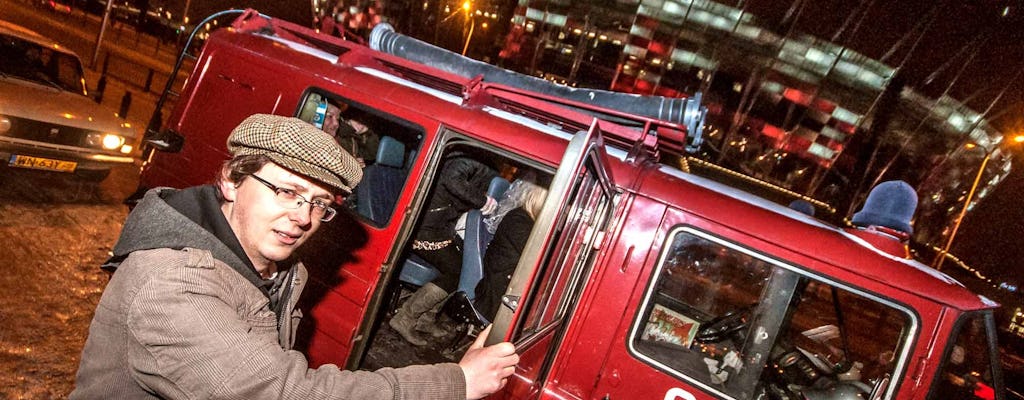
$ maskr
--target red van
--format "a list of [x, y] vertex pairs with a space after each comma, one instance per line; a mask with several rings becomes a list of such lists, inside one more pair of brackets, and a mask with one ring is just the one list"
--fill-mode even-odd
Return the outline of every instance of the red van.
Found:
[[[327, 225], [306, 251], [312, 282], [305, 296], [304, 349], [314, 366], [330, 362], [353, 369], [395, 366], [432, 357], [421, 349], [396, 352], [386, 322], [404, 294], [430, 279], [429, 270], [410, 261], [410, 246], [438, 182], [439, 161], [455, 153], [489, 164], [509, 179], [526, 172], [543, 178], [549, 193], [493, 322], [490, 341], [510, 340], [523, 356], [513, 378], [496, 399], [1004, 399], [993, 317], [997, 304], [968, 290], [953, 279], [909, 258], [903, 243], [871, 229], [837, 227], [756, 196], [687, 172], [686, 149], [699, 140], [700, 112], [693, 99], [634, 99], [664, 103], [664, 109], [631, 111], [627, 104], [587, 102], [606, 93], [584, 93], [579, 99], [561, 95], [563, 89], [519, 88], [487, 78], [455, 74], [463, 65], [449, 54], [415, 62], [247, 10], [230, 27], [210, 34], [164, 128], [146, 136], [150, 147], [140, 186], [187, 186], [210, 181], [226, 155], [225, 138], [234, 126], [253, 112], [292, 115], [314, 122], [324, 101], [346, 105], [347, 118], [356, 118], [381, 136], [378, 151], [355, 195], [347, 200], [348, 217]], [[371, 46], [427, 55], [429, 48], [380, 27], [371, 37]], [[444, 342], [434, 349], [458, 350]]]

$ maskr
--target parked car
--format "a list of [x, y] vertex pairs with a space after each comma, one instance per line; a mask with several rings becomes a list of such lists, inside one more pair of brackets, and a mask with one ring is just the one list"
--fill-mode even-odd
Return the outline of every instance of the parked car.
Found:
[[0, 157], [0, 161], [10, 167], [35, 169], [71, 173], [86, 179], [99, 181], [107, 177], [113, 165], [133, 162], [133, 147], [136, 135], [130, 125], [116, 116], [115, 112], [99, 105], [88, 96], [82, 64], [75, 54], [54, 41], [25, 28], [0, 20]]
[[71, 3], [70, 0], [38, 0], [37, 5], [41, 6], [42, 8], [63, 14], [70, 14], [72, 11]]

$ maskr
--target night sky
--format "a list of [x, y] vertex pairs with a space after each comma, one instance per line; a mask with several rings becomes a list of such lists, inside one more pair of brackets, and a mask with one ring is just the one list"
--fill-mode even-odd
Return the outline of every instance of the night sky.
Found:
[[[962, 67], [965, 71], [952, 89], [951, 96], [967, 103], [974, 111], [983, 112], [1003, 89], [1008, 88], [989, 114], [995, 117], [993, 124], [1007, 135], [1024, 134], [1024, 78], [1012, 79], [1024, 66], [1024, 0], [1007, 1], [1003, 0], [869, 0], [859, 1], [807, 0], [807, 5], [797, 24], [798, 29], [822, 38], [833, 38], [845, 19], [860, 7], [869, 5], [867, 16], [853, 34], [858, 20], [849, 23], [845, 34], [835, 41], [878, 60], [918, 25], [927, 20], [936, 6], [935, 18], [912, 54], [908, 49], [918, 36], [912, 33], [903, 47], [886, 60], [887, 65], [898, 66], [905, 59], [904, 69], [911, 87], [934, 96], [944, 91]], [[1024, 259], [1024, 209], [1020, 206], [1024, 191], [1024, 145], [1014, 147], [1015, 156], [1011, 175], [967, 215], [950, 252], [969, 264], [993, 277], [999, 276], [1017, 284], [1024, 284], [1017, 269]], [[793, 2], [770, 0], [751, 0], [746, 2], [746, 10], [768, 24], [782, 19]], [[972, 42], [978, 45], [978, 54], [967, 64], [967, 55], [973, 49]], [[941, 67], [941, 72], [927, 85], [926, 78]], [[980, 35], [985, 35], [982, 40], [974, 40]]]

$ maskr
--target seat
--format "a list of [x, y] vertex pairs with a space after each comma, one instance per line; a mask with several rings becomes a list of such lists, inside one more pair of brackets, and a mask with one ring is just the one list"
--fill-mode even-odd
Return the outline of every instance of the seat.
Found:
[[[482, 277], [483, 269], [483, 258], [485, 251], [493, 236], [486, 228], [481, 210], [475, 209], [467, 212], [462, 266], [458, 290], [464, 292], [469, 300], [473, 300], [475, 296], [475, 288]], [[502, 177], [496, 177], [491, 180], [488, 189], [488, 195], [495, 199], [500, 200], [511, 184]]]
[[[471, 296], [475, 291], [476, 285], [482, 277], [482, 265], [483, 253], [492, 236], [485, 228], [482, 213], [478, 208], [467, 212], [466, 228], [463, 251], [463, 262], [461, 270], [458, 291], [462, 291]], [[437, 277], [439, 271], [424, 260], [414, 254], [410, 254], [405, 262], [399, 275], [399, 281], [415, 286], [421, 286]], [[509, 182], [500, 177], [494, 177], [490, 183], [488, 189], [488, 195], [498, 200], [509, 187]]]
[[400, 272], [399, 281], [410, 284], [414, 286], [421, 286], [434, 280], [439, 274], [438, 270], [420, 257], [411, 252], [404, 264]]
[[404, 168], [405, 152], [405, 145], [393, 137], [383, 136], [380, 140], [376, 162], [364, 168], [362, 182], [355, 188], [357, 212], [378, 224], [383, 224], [388, 221], [400, 194], [407, 174]]
[[[458, 289], [449, 298], [442, 307], [442, 312], [457, 322], [470, 325], [466, 328], [466, 334], [470, 336], [490, 323], [473, 305], [476, 287], [483, 275], [483, 260], [486, 249], [493, 236], [486, 228], [483, 213], [478, 209], [468, 211], [466, 222], [466, 228], [464, 242], [463, 261]], [[487, 194], [500, 200], [511, 184], [506, 180], [500, 177], [494, 177], [490, 183]]]

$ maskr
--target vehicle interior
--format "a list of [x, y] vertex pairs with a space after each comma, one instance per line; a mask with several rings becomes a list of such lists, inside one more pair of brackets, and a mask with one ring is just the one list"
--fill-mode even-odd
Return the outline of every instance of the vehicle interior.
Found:
[[838, 286], [793, 269], [780, 267], [746, 249], [736, 248], [698, 231], [687, 228], [676, 232], [633, 331], [631, 348], [639, 357], [672, 374], [738, 398], [803, 399], [864, 398], [884, 398], [889, 380], [900, 364], [900, 355], [906, 348], [907, 333], [911, 327], [911, 317], [897, 306], [858, 291]]
[[[395, 205], [407, 179], [423, 138], [422, 128], [399, 120], [365, 106], [326, 92], [311, 91], [300, 104], [296, 116], [323, 130], [328, 104], [341, 109], [340, 114], [341, 122], [355, 121], [366, 128], [375, 139], [367, 141], [370, 148], [361, 150], [372, 151], [374, 155], [365, 159], [363, 170], [363, 184], [356, 187], [353, 193], [346, 198], [344, 206], [374, 226], [382, 226], [388, 224], [393, 213]], [[351, 154], [353, 143], [341, 143]]]
[[[411, 242], [421, 227], [416, 223], [396, 263], [396, 270], [387, 286], [384, 303], [381, 307], [361, 368], [369, 369], [458, 360], [481, 328], [489, 322], [473, 306], [475, 288], [483, 275], [483, 259], [497, 224], [492, 215], [484, 215], [479, 208], [465, 212], [455, 232], [462, 238], [462, 262], [458, 288], [438, 309], [437, 321], [449, 333], [424, 347], [416, 347], [406, 342], [385, 323], [417, 288], [437, 277], [438, 269], [411, 252]], [[340, 107], [342, 120], [357, 119], [374, 132], [380, 132], [376, 157], [365, 164], [363, 180], [345, 201], [345, 206], [353, 215], [371, 225], [381, 227], [389, 224], [395, 212], [396, 203], [405, 185], [424, 136], [419, 127], [397, 121], [368, 107], [326, 92], [313, 90], [308, 93], [296, 113], [297, 117], [322, 128], [328, 103]], [[517, 180], [526, 181], [545, 187], [550, 183], [552, 172], [549, 168], [523, 157], [466, 138], [454, 132], [448, 132], [450, 139], [438, 159], [440, 164], [452, 157], [468, 157], [486, 165], [498, 175], [481, 189], [497, 201], [496, 211], [515, 202], [511, 197], [517, 195]], [[435, 168], [416, 221], [421, 221], [441, 182], [441, 168]]]
[[[404, 247], [387, 290], [389, 300], [383, 305], [378, 319], [379, 323], [368, 347], [362, 367], [368, 369], [409, 365], [423, 363], [453, 361], [460, 359], [477, 333], [489, 322], [474, 306], [475, 289], [484, 274], [484, 256], [498, 223], [493, 221], [494, 213], [484, 215], [478, 208], [465, 212], [456, 225], [456, 234], [463, 240], [460, 247], [462, 259], [457, 289], [434, 310], [437, 314], [436, 323], [448, 332], [442, 337], [431, 340], [427, 346], [414, 348], [383, 322], [394, 314], [409, 295], [421, 286], [437, 278], [438, 269], [411, 251], [411, 239]], [[489, 182], [486, 189], [488, 195], [498, 202], [495, 212], [514, 202], [520, 179], [542, 184], [550, 179], [550, 174], [513, 155], [507, 154], [468, 141], [456, 140], [447, 145], [440, 159], [445, 160], [451, 157], [468, 157], [485, 164], [499, 174]], [[439, 167], [430, 180], [431, 184], [417, 220], [422, 221], [432, 197], [436, 195], [442, 178]], [[418, 223], [409, 238], [415, 238], [420, 227]]]

